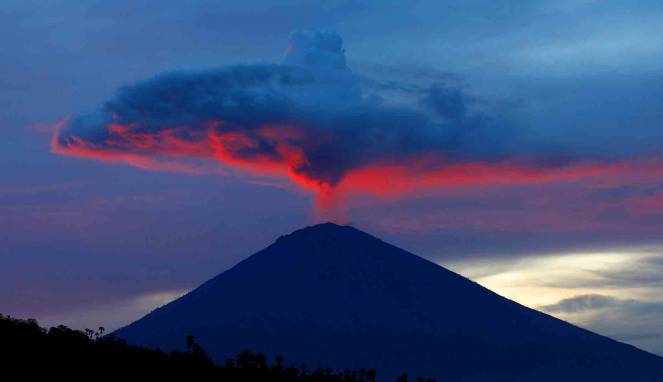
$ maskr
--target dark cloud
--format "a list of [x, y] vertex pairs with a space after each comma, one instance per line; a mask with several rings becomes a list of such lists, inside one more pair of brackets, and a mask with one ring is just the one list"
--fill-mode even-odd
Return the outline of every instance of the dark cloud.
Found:
[[[317, 191], [337, 188], [341, 183], [374, 192], [399, 192], [406, 188], [473, 182], [533, 182], [580, 176], [596, 171], [596, 167], [564, 170], [580, 161], [560, 161], [555, 154], [537, 155], [535, 146], [510, 151], [515, 134], [496, 118], [474, 111], [473, 101], [461, 88], [443, 83], [420, 84], [397, 97], [367, 96], [361, 86], [362, 81], [347, 67], [341, 38], [332, 31], [307, 31], [292, 33], [284, 64], [239, 65], [204, 71], [167, 73], [123, 88], [96, 112], [76, 117], [60, 129], [52, 141], [54, 152], [130, 163], [142, 167], [179, 168], [182, 158], [211, 159], [261, 172], [280, 172], [289, 174], [294, 180]], [[390, 185], [375, 183], [375, 179], [382, 179], [390, 173]]]
[[663, 257], [659, 255], [642, 259], [628, 267], [619, 270], [597, 271], [595, 273], [606, 281], [615, 285], [630, 287], [635, 287], [663, 285]]
[[594, 294], [590, 294], [588, 295], [582, 295], [570, 298], [564, 299], [554, 304], [541, 306], [542, 310], [554, 313], [562, 312], [567, 313], [573, 313], [616, 306], [617, 305], [624, 303], [624, 301], [613, 297]]
[[538, 307], [553, 314], [560, 314], [563, 318], [571, 320], [589, 329], [622, 341], [628, 342], [644, 348], [649, 349], [660, 354], [663, 350], [659, 341], [663, 328], [660, 318], [663, 313], [663, 301], [646, 301], [635, 299], [624, 299], [605, 295], [593, 294], [589, 295], [581, 295], [562, 300], [554, 304]]

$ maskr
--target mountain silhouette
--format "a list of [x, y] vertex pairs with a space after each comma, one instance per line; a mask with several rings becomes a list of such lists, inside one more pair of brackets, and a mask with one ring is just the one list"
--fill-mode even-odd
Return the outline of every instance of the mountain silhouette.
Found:
[[379, 380], [390, 381], [405, 370], [412, 376], [436, 377], [439, 381], [559, 381], [644, 382], [663, 381], [663, 358], [596, 334], [516, 303], [436, 264], [391, 245], [352, 227], [326, 223], [302, 229], [281, 237], [276, 242], [203, 284], [191, 292], [114, 333], [134, 344], [168, 350], [184, 348], [183, 338], [191, 334], [218, 363], [247, 347], [273, 356], [280, 353], [297, 365], [305, 363], [310, 367], [376, 368]]

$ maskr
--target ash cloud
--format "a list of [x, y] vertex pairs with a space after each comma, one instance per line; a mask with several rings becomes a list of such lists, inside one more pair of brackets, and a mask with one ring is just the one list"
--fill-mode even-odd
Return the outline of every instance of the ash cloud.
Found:
[[[559, 161], [510, 153], [511, 132], [487, 116], [472, 112], [471, 102], [460, 88], [434, 83], [397, 101], [363, 93], [360, 79], [347, 67], [342, 39], [333, 31], [305, 31], [292, 33], [283, 64], [238, 65], [202, 71], [167, 73], [120, 89], [115, 96], [94, 112], [75, 117], [58, 130], [52, 141], [53, 152], [126, 163], [146, 168], [177, 169], [178, 162], [194, 158], [219, 161], [253, 171], [287, 174], [298, 183], [318, 191], [335, 189], [348, 179], [374, 191], [382, 187], [367, 185], [376, 167], [382, 170], [373, 177], [384, 177], [386, 165], [399, 168], [391, 182], [404, 185], [467, 182], [476, 179], [494, 179], [503, 173], [505, 179], [531, 181], [536, 173], [549, 168], [558, 171]], [[410, 179], [411, 174], [417, 174], [418, 180]], [[353, 179], [347, 175], [359, 172]]]

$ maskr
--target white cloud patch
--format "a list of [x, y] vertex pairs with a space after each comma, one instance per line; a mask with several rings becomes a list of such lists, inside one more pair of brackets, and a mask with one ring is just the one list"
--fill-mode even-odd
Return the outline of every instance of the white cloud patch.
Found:
[[153, 310], [170, 302], [186, 294], [189, 290], [184, 289], [182, 290], [172, 290], [152, 292], [133, 297], [126, 300], [118, 301], [105, 304], [101, 304], [91, 307], [87, 306], [80, 309], [70, 311], [42, 317], [38, 317], [40, 325], [48, 327], [60, 325], [64, 325], [74, 329], [97, 328], [102, 325], [108, 333], [126, 325], [147, 314]]
[[641, 248], [636, 250], [607, 253], [575, 254], [533, 257], [519, 259], [460, 261], [445, 265], [506, 297], [532, 308], [540, 310], [598, 333], [658, 354], [663, 354], [663, 273], [663, 257], [660, 253], [661, 248]]

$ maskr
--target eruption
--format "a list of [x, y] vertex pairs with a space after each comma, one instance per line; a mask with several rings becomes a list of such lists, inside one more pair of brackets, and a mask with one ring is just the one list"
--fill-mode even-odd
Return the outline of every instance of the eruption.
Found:
[[319, 207], [329, 206], [338, 195], [359, 191], [391, 196], [417, 188], [482, 183], [510, 184], [564, 180], [609, 171], [614, 166], [585, 163], [569, 159], [545, 158], [508, 149], [511, 139], [510, 133], [490, 118], [470, 111], [470, 102], [460, 89], [437, 83], [394, 100], [367, 94], [360, 79], [347, 67], [341, 38], [334, 32], [316, 31], [292, 33], [283, 64], [240, 65], [205, 71], [169, 73], [120, 89], [115, 97], [94, 112], [67, 120], [58, 127], [52, 141], [52, 150], [57, 153], [125, 163], [143, 168], [197, 173], [204, 171], [195, 160], [216, 161], [259, 174], [282, 175], [317, 193]]

